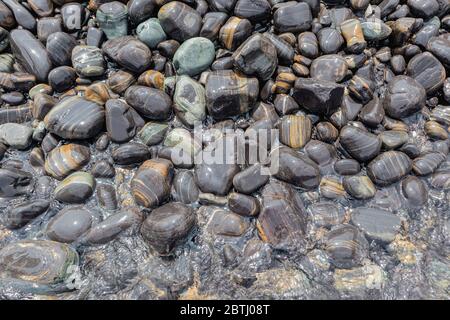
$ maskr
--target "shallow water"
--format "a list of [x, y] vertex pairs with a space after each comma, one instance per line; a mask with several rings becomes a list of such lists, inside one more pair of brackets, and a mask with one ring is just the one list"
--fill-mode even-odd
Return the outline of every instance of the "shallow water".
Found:
[[[370, 243], [370, 255], [361, 266], [349, 270], [332, 268], [323, 247], [323, 236], [327, 230], [315, 226], [310, 215], [308, 222], [308, 233], [306, 240], [291, 247], [274, 248], [260, 240], [255, 224], [255, 219], [248, 218], [248, 228], [242, 237], [216, 236], [207, 226], [209, 211], [202, 208], [197, 210], [198, 228], [186, 244], [178, 248], [172, 257], [161, 257], [151, 251], [136, 229], [131, 229], [122, 233], [114, 240], [104, 245], [88, 247], [74, 244], [80, 256], [80, 266], [70, 278], [74, 291], [58, 293], [37, 290], [34, 294], [22, 291], [6, 282], [0, 288], [0, 297], [4, 299], [30, 298], [87, 299], [316, 299], [448, 299], [450, 295], [450, 247], [449, 192], [434, 189], [428, 184], [429, 177], [424, 177], [429, 189], [427, 205], [421, 208], [411, 208], [401, 194], [399, 183], [380, 189], [373, 199], [365, 201], [342, 198], [334, 201], [340, 202], [349, 213], [352, 208], [364, 206], [383, 208], [392, 211], [402, 218], [402, 230], [390, 245], [381, 245], [374, 242]], [[50, 218], [65, 206], [54, 200], [49, 210], [22, 229], [11, 231], [0, 226], [0, 247], [20, 239], [45, 239], [45, 227]], [[129, 187], [129, 181], [136, 169], [116, 168], [115, 184], [120, 208], [133, 202]], [[26, 171], [34, 172], [37, 178], [41, 174], [29, 165], [27, 151], [9, 151], [1, 162], [3, 166], [11, 160], [18, 160]], [[115, 213], [99, 208], [95, 194], [85, 205], [94, 213], [100, 221]], [[307, 208], [312, 203], [319, 201], [331, 201], [320, 196], [319, 191], [306, 192], [299, 190]], [[421, 129], [422, 119], [414, 119], [410, 134], [411, 140], [424, 141]], [[7, 207], [21, 202], [24, 198], [0, 200], [0, 212], [4, 212]], [[95, 159], [106, 158], [108, 153], [97, 152], [91, 146], [92, 158], [86, 169], [90, 168]], [[232, 247], [235, 254], [233, 261], [224, 260], [224, 247]], [[447, 171], [450, 165], [450, 157], [437, 170]], [[114, 183], [104, 179], [97, 179], [97, 183], [103, 182]], [[421, 144], [423, 150], [430, 148], [427, 144]]]

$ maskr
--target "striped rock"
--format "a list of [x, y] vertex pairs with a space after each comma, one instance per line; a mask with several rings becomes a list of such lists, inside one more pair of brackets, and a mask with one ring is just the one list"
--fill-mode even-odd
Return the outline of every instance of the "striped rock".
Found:
[[312, 127], [311, 120], [307, 116], [303, 115], [289, 115], [282, 118], [279, 129], [280, 129], [280, 141], [285, 144], [292, 148], [300, 148], [304, 147], [311, 137]]
[[395, 151], [389, 151], [383, 153], [370, 162], [367, 168], [367, 174], [375, 184], [382, 186], [388, 185], [398, 181], [405, 176], [411, 171], [412, 167], [412, 162], [410, 158], [405, 154], [401, 152]]
[[95, 137], [103, 129], [105, 118], [105, 112], [103, 108], [97, 104], [77, 96], [73, 96], [62, 100], [50, 110], [44, 119], [45, 127], [51, 132], [65, 139], [86, 139]]
[[90, 159], [90, 152], [88, 147], [77, 144], [67, 144], [54, 149], [49, 153], [45, 162], [45, 169], [46, 173], [57, 179], [62, 179], [71, 173], [82, 168]]
[[151, 208], [159, 205], [169, 196], [171, 183], [174, 171], [173, 165], [169, 160], [163, 159], [154, 159], [146, 161], [141, 165], [131, 181], [131, 185], [132, 193], [137, 203], [148, 208]]

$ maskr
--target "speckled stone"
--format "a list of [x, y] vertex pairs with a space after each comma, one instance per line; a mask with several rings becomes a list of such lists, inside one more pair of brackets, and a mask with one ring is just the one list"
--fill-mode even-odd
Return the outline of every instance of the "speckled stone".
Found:
[[144, 43], [152, 49], [156, 48], [159, 43], [167, 39], [167, 36], [162, 28], [158, 19], [156, 18], [151, 18], [138, 25], [136, 32], [138, 39]]
[[209, 39], [201, 37], [196, 37], [187, 40], [179, 47], [174, 56], [173, 61], [174, 66], [178, 74], [184, 74], [192, 76], [196, 75], [207, 69], [213, 61], [215, 56], [215, 51], [214, 44]]

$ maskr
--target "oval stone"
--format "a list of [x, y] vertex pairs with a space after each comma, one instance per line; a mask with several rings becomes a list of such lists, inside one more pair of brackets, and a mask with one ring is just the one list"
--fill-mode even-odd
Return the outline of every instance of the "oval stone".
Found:
[[412, 162], [410, 158], [405, 154], [401, 152], [395, 151], [389, 151], [383, 153], [370, 162], [367, 168], [367, 173], [374, 183], [381, 186], [386, 186], [398, 181], [405, 176], [411, 171], [412, 167]]
[[86, 172], [75, 172], [70, 175], [58, 184], [54, 191], [55, 195], [55, 199], [62, 202], [69, 203], [82, 203], [86, 201], [93, 193], [95, 188], [95, 180], [91, 174]]
[[9, 277], [40, 284], [53, 284], [61, 282], [69, 275], [73, 266], [78, 266], [79, 258], [77, 252], [67, 245], [47, 240], [22, 240], [20, 241], [11, 243], [7, 245], [0, 250], [0, 273], [1, 277]]
[[385, 97], [383, 104], [386, 114], [395, 119], [400, 119], [411, 115], [418, 111], [420, 111], [425, 104], [426, 98], [426, 92], [424, 87], [414, 79], [410, 77], [401, 75], [402, 76], [397, 76], [391, 80], [387, 88]]
[[215, 51], [214, 44], [209, 39], [201, 37], [194, 37], [183, 42], [176, 52], [173, 58], [173, 64], [178, 74], [183, 75], [188, 75], [193, 76], [199, 74], [210, 66], [214, 59], [215, 55]]
[[47, 226], [46, 233], [48, 237], [52, 240], [65, 243], [70, 243], [76, 240], [90, 228], [92, 223], [92, 214], [87, 210], [81, 207], [68, 207], [58, 212], [50, 221]]
[[51, 109], [44, 119], [45, 127], [51, 132], [65, 139], [86, 139], [95, 137], [103, 129], [105, 117], [105, 113], [103, 108], [97, 104], [77, 96], [74, 96], [63, 99]]
[[40, 82], [46, 82], [49, 71], [50, 72], [52, 65], [48, 54], [44, 46], [39, 40], [35, 38], [33, 34], [27, 30], [14, 29], [10, 34], [10, 42], [12, 51], [15, 57], [28, 72], [36, 76], [36, 79]]

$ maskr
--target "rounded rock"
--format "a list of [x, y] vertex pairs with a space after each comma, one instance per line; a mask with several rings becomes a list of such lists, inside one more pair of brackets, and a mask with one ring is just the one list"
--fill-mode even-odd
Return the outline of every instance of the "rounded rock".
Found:
[[192, 76], [199, 74], [210, 66], [214, 59], [215, 55], [215, 50], [214, 45], [208, 38], [196, 37], [187, 40], [183, 42], [176, 52], [173, 58], [173, 64], [178, 74], [182, 75], [186, 74]]
[[186, 241], [191, 231], [196, 224], [196, 218], [193, 209], [181, 203], [176, 202], [167, 204], [152, 211], [152, 212], [143, 223], [141, 229], [141, 233], [144, 238], [149, 244], [153, 248], [161, 255], [168, 255], [176, 246], [181, 244]]

